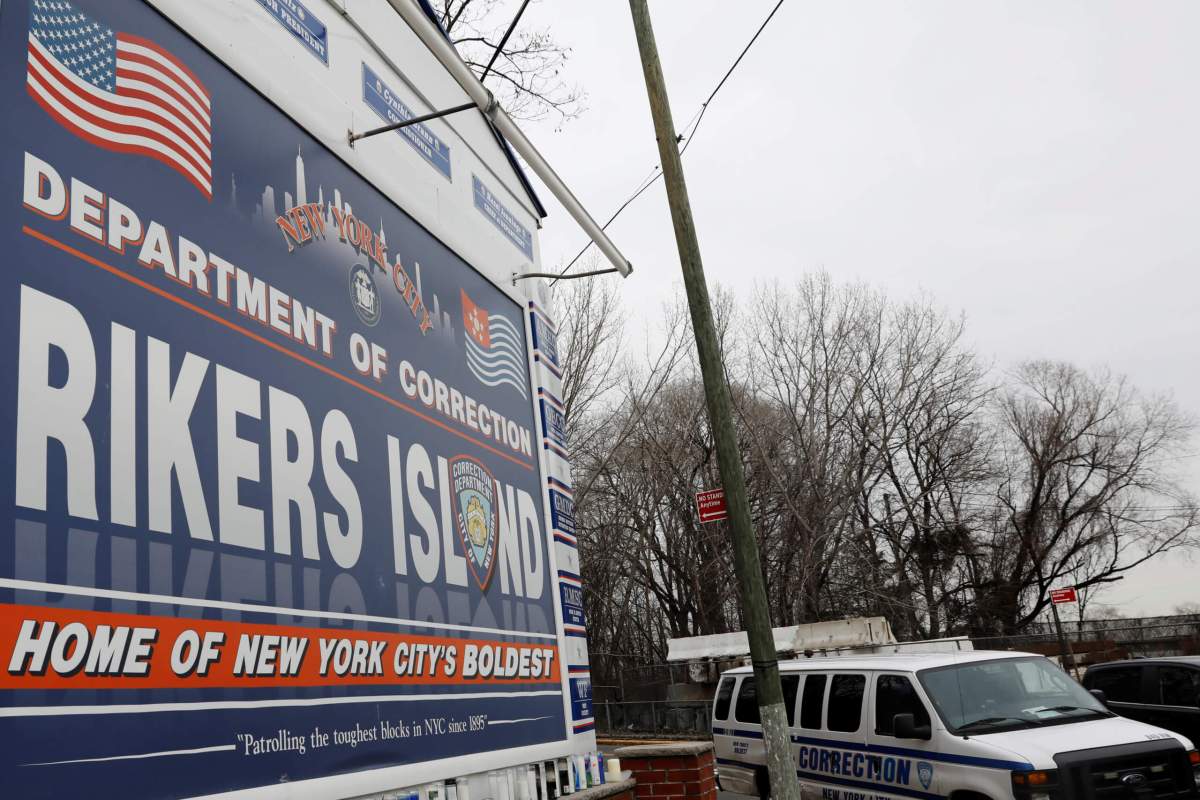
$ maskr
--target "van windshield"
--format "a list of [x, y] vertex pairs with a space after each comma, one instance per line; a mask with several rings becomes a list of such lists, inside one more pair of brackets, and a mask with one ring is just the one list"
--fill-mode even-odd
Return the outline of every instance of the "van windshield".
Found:
[[1058, 667], [1041, 656], [1013, 659], [978, 661], [919, 671], [918, 678], [942, 720], [953, 733], [967, 735], [1065, 723], [1112, 716], [1099, 701]]

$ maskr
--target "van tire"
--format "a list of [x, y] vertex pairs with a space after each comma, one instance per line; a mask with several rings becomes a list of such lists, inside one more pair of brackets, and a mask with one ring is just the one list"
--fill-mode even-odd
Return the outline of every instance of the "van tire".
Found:
[[756, 780], [755, 780], [758, 796], [763, 800], [769, 800], [770, 796], [770, 783], [769, 774], [766, 768], [761, 767], [756, 770]]
[[966, 790], [953, 792], [949, 796], [949, 800], [992, 800], [988, 796], [977, 792]]

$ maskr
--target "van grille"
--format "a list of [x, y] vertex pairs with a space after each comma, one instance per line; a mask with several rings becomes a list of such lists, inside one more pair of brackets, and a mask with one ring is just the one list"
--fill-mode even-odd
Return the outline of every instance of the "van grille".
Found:
[[1176, 742], [1166, 746], [1161, 742], [1146, 742], [1058, 754], [1054, 759], [1059, 764], [1062, 793], [1067, 798], [1083, 800], [1168, 800], [1196, 797], [1191, 769], [1184, 751]]

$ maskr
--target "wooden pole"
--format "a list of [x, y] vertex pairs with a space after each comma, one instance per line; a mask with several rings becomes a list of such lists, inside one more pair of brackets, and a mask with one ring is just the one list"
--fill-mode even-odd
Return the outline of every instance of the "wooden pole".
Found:
[[732, 407], [681, 162], [676, 134], [646, 0], [630, 0], [630, 4], [656, 136], [696, 342], [709, 418], [728, 509], [734, 562], [746, 625], [757, 690], [766, 755], [771, 796], [783, 800], [801, 800], [792, 753], [771, 622], [756, 539], [751, 522], [743, 470], [733, 420]]

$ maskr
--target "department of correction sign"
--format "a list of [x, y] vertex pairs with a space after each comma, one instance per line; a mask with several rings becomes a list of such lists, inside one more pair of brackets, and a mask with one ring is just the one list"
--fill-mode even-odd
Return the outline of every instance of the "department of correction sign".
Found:
[[[0, 367], [5, 375], [0, 428], [0, 763], [5, 796], [119, 798], [201, 795], [502, 750], [561, 742], [567, 738], [555, 597], [540, 488], [533, 402], [525, 382], [483, 382], [468, 365], [467, 346], [497, 347], [504, 331], [525, 331], [520, 308], [164, 18], [139, 2], [5, 0], [0, 12], [4, 60], [0, 83], [9, 121], [0, 130], [3, 272], [0, 294]], [[528, 377], [527, 349], [521, 341], [518, 368]]]

